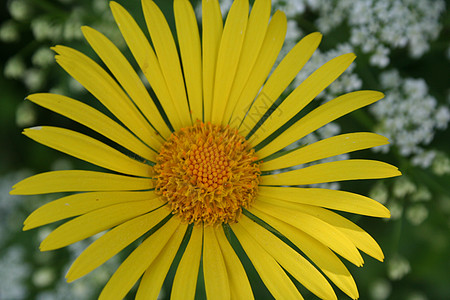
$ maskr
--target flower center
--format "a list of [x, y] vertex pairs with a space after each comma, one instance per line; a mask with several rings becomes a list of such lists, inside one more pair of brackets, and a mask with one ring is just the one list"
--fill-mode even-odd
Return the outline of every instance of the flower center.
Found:
[[162, 147], [155, 166], [155, 192], [163, 197], [171, 207], [173, 212], [189, 223], [203, 223], [211, 225], [222, 223], [233, 223], [237, 221], [242, 211], [242, 207], [248, 208], [256, 195], [260, 172], [254, 151], [237, 131], [226, 127], [203, 123], [198, 121], [195, 125], [181, 129], [171, 135]]

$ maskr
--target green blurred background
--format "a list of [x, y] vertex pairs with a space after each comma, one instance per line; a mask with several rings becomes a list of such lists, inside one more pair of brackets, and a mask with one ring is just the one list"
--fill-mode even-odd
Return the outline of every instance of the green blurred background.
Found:
[[[306, 34], [316, 31], [325, 33], [319, 51], [293, 85], [297, 85], [308, 73], [330, 58], [350, 51], [355, 52], [358, 57], [350, 70], [319, 97], [316, 105], [340, 94], [357, 89], [374, 89], [386, 93], [386, 101], [374, 108], [363, 109], [341, 119], [310, 138], [322, 138], [342, 132], [375, 131], [388, 136], [393, 144], [389, 149], [361, 151], [350, 156], [379, 159], [397, 165], [405, 176], [382, 181], [350, 182], [331, 187], [369, 195], [391, 209], [391, 220], [348, 216], [377, 240], [385, 252], [385, 262], [381, 263], [363, 254], [365, 262], [363, 269], [346, 263], [358, 285], [362, 299], [406, 299], [413, 300], [450, 299], [450, 137], [448, 128], [450, 100], [450, 28], [449, 1], [428, 0], [342, 1], [286, 1], [273, 1], [274, 7], [286, 11], [290, 23], [284, 53]], [[63, 249], [46, 253], [39, 252], [39, 243], [56, 224], [25, 232], [21, 231], [23, 221], [32, 210], [56, 197], [50, 196], [13, 197], [8, 194], [11, 186], [24, 177], [44, 171], [73, 168], [93, 169], [89, 165], [28, 140], [20, 133], [24, 128], [39, 125], [54, 125], [91, 133], [77, 124], [24, 101], [30, 93], [51, 91], [79, 99], [96, 106], [94, 99], [55, 64], [49, 47], [58, 44], [70, 45], [99, 61], [81, 35], [80, 25], [89, 25], [106, 34], [133, 60], [114, 23], [106, 1], [44, 0], [11, 0], [0, 3], [0, 92], [0, 159], [0, 300], [19, 299], [94, 299], [122, 259], [117, 257], [86, 277], [70, 284], [65, 283], [64, 275], [73, 260], [93, 240], [83, 241]], [[144, 29], [144, 23], [139, 0], [117, 1], [128, 9]], [[272, 299], [254, 272], [249, 271], [257, 299]], [[158, 4], [173, 28], [172, 1], [158, 0]], [[166, 281], [160, 299], [166, 299], [170, 291], [171, 271]], [[231, 1], [221, 1], [225, 13]], [[301, 287], [306, 299], [316, 299]], [[341, 292], [339, 299], [347, 299]]]

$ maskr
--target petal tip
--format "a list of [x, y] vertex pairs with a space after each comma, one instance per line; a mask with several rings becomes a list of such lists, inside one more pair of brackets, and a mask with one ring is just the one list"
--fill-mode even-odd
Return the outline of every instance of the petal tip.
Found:
[[91, 32], [95, 31], [94, 29], [89, 26], [83, 25], [82, 27], [81, 25], [81, 30], [83, 34], [83, 35], [87, 36], [86, 35], [91, 33]]
[[352, 61], [356, 59], [356, 57], [357, 57], [355, 53], [348, 53], [343, 55], [347, 56], [345, 57]]
[[320, 32], [314, 32], [310, 34], [310, 36], [316, 38], [320, 38], [320, 40], [323, 36], [324, 35]]
[[70, 283], [76, 280], [78, 278], [74, 276], [72, 267], [74, 266], [72, 265], [66, 274], [65, 277], [67, 283]]

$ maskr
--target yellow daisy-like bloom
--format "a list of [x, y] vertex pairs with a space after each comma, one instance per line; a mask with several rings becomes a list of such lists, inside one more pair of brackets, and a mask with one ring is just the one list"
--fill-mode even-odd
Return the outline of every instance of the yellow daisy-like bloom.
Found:
[[303, 38], [284, 58], [269, 76], [283, 43], [286, 31], [286, 16], [278, 11], [270, 17], [271, 0], [256, 0], [249, 15], [249, 0], [235, 0], [224, 25], [218, 0], [204, 0], [202, 8], [203, 22], [200, 36], [195, 14], [189, 0], [174, 0], [174, 13], [179, 52], [163, 14], [151, 0], [142, 0], [142, 6], [152, 45], [127, 11], [117, 3], [111, 2], [112, 13], [130, 50], [156, 96], [149, 93], [131, 65], [109, 39], [92, 28], [82, 27], [83, 34], [109, 71], [78, 51], [64, 46], [54, 46], [57, 63], [79, 82], [109, 110], [116, 120], [81, 102], [61, 95], [49, 94], [33, 94], [26, 99], [86, 126], [112, 141], [111, 146], [83, 134], [66, 129], [48, 126], [25, 129], [24, 134], [37, 142], [114, 172], [76, 170], [56, 171], [35, 175], [16, 184], [11, 193], [25, 195], [64, 192], [77, 192], [44, 205], [29, 216], [23, 225], [26, 230], [64, 219], [71, 218], [52, 232], [41, 244], [42, 251], [61, 248], [109, 229], [76, 259], [66, 276], [71, 282], [92, 271], [142, 236], [147, 237], [123, 262], [103, 289], [99, 299], [122, 299], [140, 278], [137, 299], [156, 299], [177, 253], [181, 256], [170, 294], [172, 299], [194, 299], [199, 272], [203, 272], [205, 290], [208, 299], [253, 299], [253, 293], [245, 270], [235, 250], [241, 247], [272, 295], [277, 299], [302, 299], [289, 274], [321, 299], [337, 299], [330, 282], [352, 298], [359, 298], [356, 284], [337, 254], [357, 266], [364, 264], [359, 250], [382, 262], [384, 254], [373, 238], [358, 226], [333, 211], [341, 211], [370, 216], [387, 218], [391, 215], [386, 208], [370, 198], [349, 192], [299, 186], [319, 183], [361, 179], [385, 178], [401, 175], [397, 168], [379, 161], [354, 159], [317, 164], [291, 170], [284, 169], [341, 154], [386, 144], [388, 139], [376, 134], [364, 132], [338, 135], [288, 152], [279, 151], [331, 121], [382, 98], [384, 94], [374, 91], [357, 91], [340, 96], [313, 110], [281, 132], [280, 128], [288, 122], [346, 69], [356, 57], [352, 54], [341, 55], [324, 64], [303, 82], [269, 115], [275, 101], [288, 86], [319, 45], [322, 36], [316, 32]]

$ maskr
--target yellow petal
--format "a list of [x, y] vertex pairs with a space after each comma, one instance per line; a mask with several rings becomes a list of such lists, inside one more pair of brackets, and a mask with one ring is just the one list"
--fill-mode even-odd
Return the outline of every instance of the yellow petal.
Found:
[[46, 126], [40, 126], [23, 130], [23, 134], [36, 141], [42, 144], [85, 161], [110, 170], [130, 175], [150, 177], [152, 173], [152, 169], [149, 165], [142, 163], [130, 158], [117, 150], [97, 140], [80, 133], [70, 130], [56, 127]]
[[278, 187], [274, 187], [260, 186], [258, 190], [258, 194], [265, 197], [277, 199], [298, 203], [317, 206], [337, 210], [363, 215], [376, 217], [389, 218], [390, 214], [389, 210], [380, 203], [374, 200], [364, 196], [344, 191], [333, 190], [317, 188]]
[[145, 191], [143, 192], [97, 192], [73, 194], [50, 202], [36, 209], [24, 222], [24, 226], [23, 230], [27, 230], [64, 219], [80, 215], [105, 207], [120, 203], [137, 201], [150, 200], [159, 197], [152, 191]]
[[335, 294], [331, 286], [328, 282], [318, 270], [302, 256], [274, 235], [245, 216], [244, 216], [238, 221], [246, 231], [252, 236], [258, 237], [257, 241], [266, 252], [270, 255], [288, 272], [297, 280], [309, 290], [322, 299], [337, 299]]
[[241, 51], [247, 27], [249, 6], [248, 0], [236, 0], [233, 3], [228, 14], [222, 36], [218, 53], [214, 88], [211, 121], [219, 125], [222, 122], [223, 114], [228, 101], [231, 89], [235, 76], [241, 54]]
[[38, 174], [27, 178], [14, 185], [10, 194], [15, 195], [27, 195], [63, 192], [92, 191], [108, 191], [131, 190], [147, 190], [153, 187], [152, 181], [147, 178], [139, 178], [114, 174], [90, 171], [76, 170], [71, 170], [67, 171], [55, 171]]
[[263, 162], [260, 167], [261, 171], [268, 171], [278, 169], [286, 168], [338, 155], [355, 151], [388, 144], [388, 139], [380, 135], [373, 133], [360, 132], [356, 133], [343, 134], [325, 139], [295, 150], [272, 160]]
[[67, 222], [57, 228], [48, 235], [41, 244], [40, 247], [41, 251], [45, 251], [57, 249], [71, 244], [84, 239], [122, 223], [130, 219], [148, 212], [157, 208], [162, 205], [161, 201], [149, 201], [145, 200], [141, 201], [117, 204], [113, 205], [90, 212]]
[[193, 120], [203, 120], [202, 70], [201, 51], [200, 40], [196, 16], [191, 4], [188, 0], [174, 0], [174, 12], [179, 45], [187, 91]]
[[164, 248], [169, 240], [177, 230], [180, 224], [178, 217], [172, 217], [169, 221], [149, 237], [131, 253], [123, 263], [119, 267], [110, 279], [102, 291], [98, 300], [123, 299], [136, 282], [150, 265], [158, 256]]
[[302, 251], [305, 255], [309, 257], [313, 263], [319, 267], [323, 272], [333, 283], [350, 297], [354, 299], [360, 298], [355, 281], [348, 270], [339, 258], [327, 247], [315, 239], [296, 228], [257, 209], [251, 208], [250, 212], [273, 227], [287, 238]]
[[192, 231], [190, 239], [176, 271], [171, 293], [171, 299], [176, 300], [194, 300], [195, 296], [202, 249], [203, 237], [203, 225], [194, 225]]
[[225, 235], [224, 231], [222, 227], [215, 228], [215, 233], [220, 246], [221, 251], [223, 255], [227, 271], [229, 283], [230, 283], [231, 299], [247, 299], [249, 300], [254, 299], [253, 293], [247, 276], [245, 271], [238, 257], [229, 242]]
[[153, 150], [145, 145], [127, 130], [123, 127], [108, 117], [92, 107], [74, 99], [60, 95], [45, 93], [40, 93], [28, 96], [27, 99], [41, 106], [51, 110], [84, 125], [110, 139], [125, 148], [128, 149], [142, 157], [151, 161], [155, 160], [156, 154]]
[[350, 159], [348, 160], [336, 161], [319, 164], [296, 170], [277, 174], [261, 176], [260, 183], [262, 185], [303, 185], [330, 182], [350, 180], [387, 178], [401, 175], [397, 168], [389, 164], [380, 161], [359, 159]]
[[303, 299], [300, 293], [285, 272], [271, 255], [266, 252], [258, 243], [256, 239], [249, 234], [240, 223], [233, 223], [231, 227], [237, 238], [258, 273], [263, 282], [275, 299]]
[[384, 258], [383, 252], [377, 243], [368, 233], [352, 222], [341, 216], [335, 213], [325, 209], [318, 207], [300, 204], [294, 204], [296, 209], [300, 209], [305, 212], [311, 214], [333, 226], [342, 232], [353, 242], [356, 247], [365, 253], [382, 262]]
[[208, 299], [230, 299], [230, 287], [226, 268], [224, 258], [215, 234], [214, 228], [211, 226], [204, 226], [203, 256], [203, 268], [205, 285], [206, 295]]
[[130, 100], [123, 90], [107, 72], [90, 58], [78, 51], [64, 46], [55, 46], [52, 49], [59, 54], [56, 58], [57, 63], [68, 73], [81, 84], [95, 97], [104, 105], [127, 127], [148, 145], [154, 149], [158, 149], [161, 145], [161, 141], [156, 138], [157, 134]]
[[233, 93], [230, 97], [230, 102], [225, 113], [226, 120], [230, 119], [229, 122], [232, 127], [238, 128], [248, 111], [250, 106], [270, 72], [282, 47], [287, 28], [287, 23], [286, 16], [281, 11], [277, 11], [273, 16], [271, 20], [260, 52], [249, 77], [241, 93]]
[[[266, 37], [266, 33], [268, 26], [270, 16], [271, 4], [271, 0], [258, 0], [255, 1], [250, 14], [243, 44], [242, 51], [235, 77], [230, 94], [229, 100], [225, 112], [223, 120], [228, 123], [228, 121], [241, 93], [242, 93], [248, 80], [252, 78], [252, 70], [255, 64], [259, 59], [261, 50], [264, 49], [263, 43]], [[284, 40], [284, 33], [277, 32], [282, 40]], [[277, 13], [272, 17], [275, 18], [278, 13]]]
[[313, 73], [306, 79], [285, 99], [259, 128], [255, 132], [249, 140], [252, 144], [256, 145], [278, 129], [299, 112], [317, 96], [321, 92], [344, 72], [350, 65], [356, 57], [353, 53], [348, 53], [335, 58], [326, 63]]
[[179, 117], [174, 103], [175, 103], [171, 96], [163, 75], [160, 65], [150, 44], [146, 37], [130, 14], [119, 4], [111, 0], [110, 5], [115, 20], [126, 42], [138, 64], [144, 74], [162, 106], [164, 111], [173, 127], [177, 130], [182, 127], [181, 121]]
[[302, 118], [257, 152], [258, 157], [263, 158], [283, 148], [300, 139], [308, 134], [332, 121], [355, 110], [375, 102], [384, 97], [382, 93], [374, 91], [357, 91], [340, 96], [320, 106]]
[[223, 30], [223, 22], [220, 7], [218, 0], [202, 0], [202, 51], [203, 85], [204, 107], [204, 121], [211, 121], [212, 104], [213, 98], [214, 84], [216, 71], [217, 55], [218, 53]]
[[74, 262], [66, 275], [67, 282], [71, 282], [87, 274], [101, 265], [137, 239], [143, 235], [160, 222], [171, 213], [165, 206], [142, 216], [130, 220], [114, 228], [103, 235], [82, 252]]
[[[321, 40], [322, 36], [321, 34], [316, 32], [308, 35], [299, 41], [297, 45], [293, 47], [276, 68], [267, 81], [248, 113], [249, 118], [245, 118], [240, 130], [241, 135], [246, 136], [281, 94], [289, 85], [317, 48]], [[247, 111], [245, 111], [241, 117], [244, 118]], [[241, 113], [241, 111], [237, 111], [237, 113]]]
[[181, 224], [154, 261], [150, 265], [145, 272], [143, 277], [141, 280], [136, 296], [136, 300], [157, 299], [164, 281], [182, 241], [185, 235], [188, 224]]
[[86, 39], [124, 89], [143, 114], [151, 123], [158, 132], [164, 137], [169, 137], [171, 133], [141, 80], [130, 64], [117, 47], [107, 38], [102, 34], [94, 29], [83, 25], [82, 30]]
[[156, 54], [170, 94], [175, 103], [176, 103], [175, 108], [183, 126], [187, 126], [191, 124], [191, 116], [189, 110], [189, 106], [185, 90], [185, 86], [181, 69], [179, 57], [171, 31], [163, 14], [156, 4], [150, 0], [142, 0], [142, 7], [147, 25]]
[[357, 249], [352, 242], [341, 232], [334, 227], [312, 215], [298, 211], [293, 211], [273, 204], [271, 200], [260, 196], [258, 197], [253, 205], [253, 207], [287, 223], [299, 229], [312, 237], [342, 256], [357, 266], [362, 266], [363, 260]]

